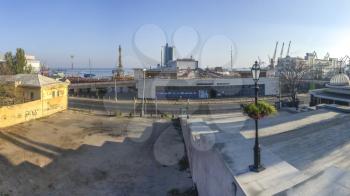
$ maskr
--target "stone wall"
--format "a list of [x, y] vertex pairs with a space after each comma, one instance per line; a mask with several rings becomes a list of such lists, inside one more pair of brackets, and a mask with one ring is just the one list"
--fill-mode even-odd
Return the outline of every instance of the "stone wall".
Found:
[[[221, 154], [216, 151], [216, 148], [206, 147], [210, 146], [211, 140], [210, 136], [206, 137], [202, 135], [198, 135], [192, 134], [193, 127], [189, 127], [186, 119], [181, 119], [181, 125], [184, 138], [185, 142], [186, 150], [192, 177], [193, 181], [197, 188], [198, 192], [200, 196], [218, 196], [216, 195], [224, 196], [245, 195], [236, 181], [233, 174], [227, 166]], [[200, 125], [204, 122], [198, 122], [198, 128], [205, 132], [207, 125]]]
[[[57, 96], [33, 101], [15, 105], [7, 106], [0, 107], [0, 127], [5, 127], [14, 125], [20, 123], [39, 118], [50, 115], [57, 112], [67, 109], [68, 104], [67, 93], [67, 87], [62, 86], [64, 87], [60, 88], [61, 92], [60, 96]], [[43, 89], [42, 91], [48, 94], [53, 89]]]

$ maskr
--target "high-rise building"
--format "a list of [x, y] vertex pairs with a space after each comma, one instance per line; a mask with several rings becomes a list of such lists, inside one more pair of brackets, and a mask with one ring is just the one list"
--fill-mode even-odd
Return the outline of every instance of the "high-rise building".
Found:
[[163, 61], [164, 65], [168, 65], [169, 62], [173, 60], [173, 56], [174, 48], [173, 46], [169, 46], [167, 42], [166, 45], [164, 47]]

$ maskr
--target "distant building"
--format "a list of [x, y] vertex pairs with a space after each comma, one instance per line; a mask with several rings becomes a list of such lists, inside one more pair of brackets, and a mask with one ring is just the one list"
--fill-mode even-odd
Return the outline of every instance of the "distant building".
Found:
[[9, 93], [13, 95], [14, 99], [18, 100], [22, 103], [8, 106], [0, 106], [0, 118], [1, 120], [0, 127], [4, 127], [49, 115], [67, 109], [68, 103], [68, 88], [69, 82], [62, 82], [37, 74], [19, 74], [15, 75], [0, 75], [0, 86]]
[[326, 88], [314, 90], [310, 91], [310, 106], [314, 106], [320, 104], [334, 104], [341, 105], [350, 106], [350, 83], [349, 78], [346, 74], [342, 73], [339, 73], [331, 78], [330, 83], [326, 84]]
[[169, 62], [173, 60], [174, 47], [168, 45], [168, 43], [166, 43], [165, 47], [164, 45], [163, 58], [163, 63], [164, 65], [168, 65]]
[[6, 62], [3, 55], [1, 53], [0, 55], [0, 66], [4, 64]]
[[174, 69], [181, 70], [193, 70], [198, 69], [198, 61], [191, 58], [185, 58], [183, 59], [179, 59], [171, 61], [168, 62], [167, 67]]
[[308, 66], [310, 70], [310, 74], [306, 76], [310, 79], [323, 79], [332, 77], [335, 74], [339, 71], [339, 65], [342, 63], [336, 58], [330, 58], [328, 54], [322, 59], [318, 58], [316, 53], [315, 52], [313, 53], [306, 53], [305, 57], [304, 58], [298, 57], [293, 57], [287, 56], [283, 58], [279, 58], [277, 64], [277, 68], [280, 67], [286, 66], [291, 63], [293, 64], [298, 63], [303, 63], [307, 66]]
[[167, 79], [188, 78], [195, 78], [197, 74], [196, 74], [198, 67], [198, 61], [195, 60], [191, 58], [189, 59], [182, 59], [172, 60], [167, 63], [168, 64], [162, 67], [158, 66], [156, 67], [158, 68], [150, 69], [146, 69], [144, 73], [144, 70], [139, 68], [140, 69], [134, 69], [134, 78], [135, 80], [142, 79], [144, 74], [146, 78], [160, 78]]
[[[151, 78], [147, 78], [145, 81], [145, 98], [156, 99], [198, 99], [219, 98], [242, 97], [254, 97], [254, 83], [252, 78], [242, 78], [220, 79], [216, 78], [198, 79], [167, 79]], [[259, 83], [260, 88], [259, 93], [260, 96], [274, 96], [278, 94], [278, 78], [260, 78]], [[138, 98], [142, 98], [143, 94], [143, 80], [137, 80], [136, 87], [138, 91]]]
[[[251, 68], [236, 68], [238, 69], [233, 69], [233, 73], [237, 74], [239, 77], [240, 78], [252, 78]], [[267, 69], [265, 68], [261, 68], [260, 73], [260, 77], [267, 77]]]
[[34, 73], [39, 73], [40, 71], [41, 66], [40, 61], [41, 60], [38, 60], [34, 57], [36, 56], [29, 55], [25, 55], [27, 63], [27, 66], [31, 66], [33, 70]]

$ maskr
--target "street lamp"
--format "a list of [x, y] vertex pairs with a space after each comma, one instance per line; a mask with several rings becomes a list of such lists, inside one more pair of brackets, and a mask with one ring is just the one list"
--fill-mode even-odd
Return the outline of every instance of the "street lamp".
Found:
[[143, 71], [143, 91], [142, 104], [142, 108], [141, 115], [143, 118], [144, 114], [144, 108], [145, 94], [145, 75], [146, 69], [141, 70]]
[[[255, 121], [255, 136], [254, 155], [254, 164], [249, 166], [250, 171], [259, 172], [265, 169], [261, 164], [260, 161], [261, 160], [260, 155], [260, 149], [258, 131], [258, 118], [256, 118]], [[258, 90], [259, 92], [258, 82], [260, 74], [260, 66], [256, 60], [253, 66], [252, 65], [251, 71], [253, 79], [255, 86], [255, 103], [257, 106], [258, 102]]]
[[116, 81], [116, 77], [114, 77], [114, 97], [116, 103], [117, 101], [117, 88]]

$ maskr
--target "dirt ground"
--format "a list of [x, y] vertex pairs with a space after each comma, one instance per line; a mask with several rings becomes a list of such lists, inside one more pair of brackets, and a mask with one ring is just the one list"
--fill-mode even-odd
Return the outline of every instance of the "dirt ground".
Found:
[[184, 147], [181, 139], [170, 121], [162, 120], [155, 121], [150, 119], [109, 117], [101, 114], [90, 114], [69, 110], [38, 120], [32, 121], [11, 127], [0, 129], [0, 195], [129, 195], [166, 195], [169, 190], [174, 189], [185, 190], [193, 185], [188, 171], [180, 171], [178, 161], [184, 156]]

